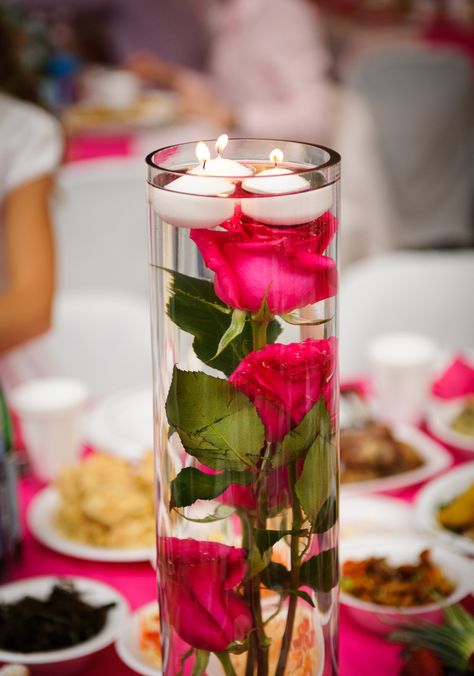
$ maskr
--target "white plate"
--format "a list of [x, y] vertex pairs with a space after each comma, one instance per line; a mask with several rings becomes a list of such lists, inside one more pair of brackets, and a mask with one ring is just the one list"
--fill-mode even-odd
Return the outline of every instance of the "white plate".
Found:
[[341, 495], [350, 495], [382, 491], [397, 491], [407, 487], [412, 486], [427, 480], [449, 467], [452, 462], [452, 456], [447, 451], [425, 434], [418, 429], [408, 425], [401, 424], [393, 426], [392, 431], [395, 438], [411, 445], [418, 453], [424, 462], [419, 468], [394, 475], [370, 480], [341, 484]]
[[129, 562], [150, 561], [154, 555], [154, 547], [146, 547], [133, 549], [127, 548], [112, 548], [93, 546], [70, 540], [63, 536], [54, 523], [55, 516], [58, 510], [60, 498], [57, 489], [53, 487], [47, 487], [38, 493], [32, 501], [28, 511], [27, 518], [30, 529], [37, 539], [51, 549], [60, 553], [81, 559], [110, 562]]
[[417, 523], [420, 528], [433, 534], [466, 553], [474, 557], [474, 541], [441, 527], [436, 517], [440, 507], [446, 504], [463, 492], [474, 482], [474, 461], [459, 466], [425, 486], [417, 495], [415, 505], [415, 511]]
[[48, 596], [55, 583], [61, 580], [71, 581], [82, 596], [85, 601], [97, 606], [113, 602], [117, 605], [108, 612], [106, 622], [102, 630], [94, 637], [75, 646], [53, 651], [30, 653], [19, 653], [0, 650], [0, 662], [22, 664], [30, 666], [35, 665], [36, 672], [41, 666], [41, 673], [47, 674], [58, 673], [72, 673], [76, 672], [87, 673], [86, 667], [86, 659], [114, 642], [119, 636], [128, 617], [129, 607], [125, 598], [116, 590], [108, 585], [88, 578], [72, 576], [43, 576], [31, 578], [0, 586], [0, 602], [10, 603], [20, 599], [27, 595], [39, 598], [44, 598]]
[[340, 502], [340, 535], [342, 539], [362, 535], [366, 535], [374, 532], [397, 533], [414, 531], [413, 509], [409, 504], [396, 498], [375, 495], [373, 496], [342, 496]]
[[124, 626], [120, 636], [115, 645], [117, 653], [124, 663], [139, 674], [146, 676], [161, 676], [162, 671], [149, 662], [140, 648], [140, 626], [142, 617], [159, 609], [156, 601], [153, 601], [135, 611]]
[[457, 586], [451, 594], [440, 601], [421, 606], [405, 607], [384, 606], [359, 599], [341, 590], [341, 603], [348, 607], [353, 618], [368, 630], [378, 633], [387, 633], [393, 630], [395, 623], [423, 620], [436, 622], [441, 619], [441, 609], [459, 602], [473, 593], [474, 565], [470, 560], [431, 538], [410, 534], [388, 535], [380, 533], [346, 539], [341, 543], [340, 550], [341, 564], [349, 560], [361, 560], [374, 556], [387, 558], [388, 562], [394, 565], [416, 562], [420, 553], [425, 549], [430, 549], [432, 559]]
[[130, 461], [140, 459], [143, 454], [153, 448], [153, 406], [151, 389], [132, 389], [119, 392], [102, 399], [90, 412], [85, 415], [83, 426], [83, 438], [86, 443], [95, 449], [109, 453]]
[[462, 434], [452, 429], [449, 425], [457, 415], [461, 411], [465, 404], [467, 397], [461, 397], [450, 401], [434, 400], [430, 404], [427, 415], [427, 424], [430, 431], [438, 438], [445, 443], [470, 454], [474, 454], [474, 437]]

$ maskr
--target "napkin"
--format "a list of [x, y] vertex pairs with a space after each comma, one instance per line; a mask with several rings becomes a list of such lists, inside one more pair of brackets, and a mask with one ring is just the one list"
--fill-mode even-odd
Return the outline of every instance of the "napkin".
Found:
[[463, 356], [459, 354], [452, 362], [440, 377], [433, 382], [432, 389], [432, 394], [437, 397], [444, 399], [449, 399], [466, 396], [474, 393], [474, 366]]

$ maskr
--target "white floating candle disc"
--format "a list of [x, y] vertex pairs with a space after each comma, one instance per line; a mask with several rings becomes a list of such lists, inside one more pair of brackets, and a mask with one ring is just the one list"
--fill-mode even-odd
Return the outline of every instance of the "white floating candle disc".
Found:
[[216, 158], [207, 160], [204, 164], [200, 164], [189, 171], [189, 174], [200, 175], [235, 177], [242, 177], [254, 175], [253, 169], [238, 162], [227, 158], [218, 157]]
[[[330, 209], [333, 204], [333, 189], [331, 185], [292, 194], [269, 196], [264, 196], [251, 198], [243, 198], [241, 202], [242, 212], [247, 216], [266, 225], [285, 226], [293, 226], [314, 220]], [[269, 178], [261, 180], [275, 180]]]
[[149, 188], [150, 197], [155, 210], [163, 220], [177, 227], [192, 228], [210, 228], [215, 227], [230, 218], [234, 211], [234, 200], [225, 198], [233, 193], [235, 189], [234, 184], [222, 178], [207, 177], [187, 174], [182, 176], [166, 185], [165, 188]]
[[275, 167], [260, 172], [254, 177], [243, 181], [242, 188], [248, 192], [259, 194], [263, 194], [278, 195], [284, 193], [292, 193], [310, 189], [310, 184], [306, 179], [286, 168]]

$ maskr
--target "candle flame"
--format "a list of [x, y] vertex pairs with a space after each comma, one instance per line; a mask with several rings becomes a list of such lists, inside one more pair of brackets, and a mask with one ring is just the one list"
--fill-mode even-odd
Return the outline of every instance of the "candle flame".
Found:
[[227, 134], [224, 134], [220, 135], [216, 142], [215, 147], [218, 155], [220, 155], [227, 145], [228, 143], [229, 138]]
[[275, 167], [284, 160], [284, 155], [280, 148], [274, 148], [276, 149], [272, 150], [269, 156], [270, 161], [274, 163]]
[[205, 165], [206, 161], [210, 159], [211, 155], [208, 146], [203, 142], [201, 141], [197, 143], [196, 150], [196, 156], [199, 162]]

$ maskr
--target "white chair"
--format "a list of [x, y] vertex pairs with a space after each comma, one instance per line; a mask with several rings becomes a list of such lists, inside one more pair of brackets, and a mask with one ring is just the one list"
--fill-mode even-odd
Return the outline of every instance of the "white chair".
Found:
[[89, 293], [60, 293], [56, 303], [53, 329], [47, 339], [55, 373], [75, 377], [84, 381], [93, 397], [110, 394], [118, 390], [151, 385], [151, 352], [149, 310], [147, 300], [136, 296], [103, 292]]
[[472, 295], [474, 287], [474, 250], [450, 252], [395, 252], [357, 263], [349, 267], [342, 276], [340, 299], [340, 355], [341, 373], [343, 377], [351, 377], [366, 373], [368, 367], [367, 356], [367, 343], [374, 336], [381, 333], [400, 330], [425, 334], [433, 338], [441, 348], [450, 350], [474, 348], [474, 326], [472, 306]]
[[58, 285], [60, 290], [104, 290], [140, 294], [144, 296], [148, 295], [147, 238], [144, 163], [141, 158], [123, 159], [115, 158], [77, 163], [65, 166], [59, 173], [56, 199], [53, 204], [57, 247], [58, 271]]
[[352, 85], [363, 95], [369, 106], [375, 122], [381, 157], [391, 193], [394, 211], [393, 238], [395, 247], [422, 247], [472, 244], [474, 237], [472, 220], [474, 204], [473, 196], [474, 88], [470, 63], [461, 55], [451, 51], [417, 45], [400, 44], [371, 49], [356, 65], [351, 78]]

